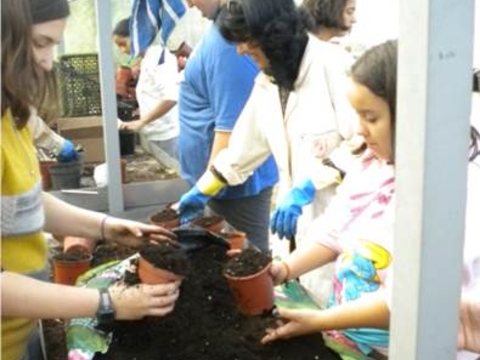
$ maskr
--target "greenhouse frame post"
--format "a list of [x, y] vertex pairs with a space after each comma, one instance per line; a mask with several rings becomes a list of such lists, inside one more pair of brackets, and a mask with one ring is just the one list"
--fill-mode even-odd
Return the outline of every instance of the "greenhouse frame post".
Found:
[[108, 205], [110, 214], [121, 214], [124, 210], [124, 201], [121, 181], [120, 156], [120, 149], [117, 125], [116, 95], [114, 77], [114, 72], [112, 68], [114, 63], [111, 35], [112, 30], [111, 19], [111, 5], [110, 0], [95, 0], [98, 37], [99, 60], [101, 92], [104, 140], [108, 175]]
[[458, 325], [462, 255], [464, 232], [467, 168], [467, 148], [468, 144], [472, 78], [474, 0], [429, 0], [423, 1], [405, 0], [400, 2], [397, 127], [396, 170], [397, 217], [395, 233], [395, 254], [391, 326], [390, 360], [420, 359], [455, 360]]

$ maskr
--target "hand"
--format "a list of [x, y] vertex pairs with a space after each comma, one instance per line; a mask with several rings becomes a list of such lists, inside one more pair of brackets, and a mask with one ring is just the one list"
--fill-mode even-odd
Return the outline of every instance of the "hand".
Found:
[[460, 309], [460, 324], [458, 332], [458, 348], [462, 350], [468, 350], [476, 353], [480, 353], [480, 299], [468, 298], [462, 298]]
[[289, 276], [289, 270], [285, 262], [281, 261], [274, 260], [271, 265], [269, 273], [273, 280], [274, 284], [274, 285], [278, 285], [286, 281], [288, 276]]
[[280, 203], [274, 212], [271, 218], [271, 230], [273, 234], [277, 233], [280, 239], [284, 238], [291, 239], [295, 236], [297, 229], [297, 222], [299, 217], [302, 213], [302, 207], [311, 203], [314, 199], [316, 190], [312, 181], [309, 179], [299, 185], [293, 188]]
[[[263, 345], [279, 339], [286, 339], [316, 332], [320, 332], [320, 320], [321, 310], [301, 309], [292, 309], [278, 308], [278, 314], [281, 319], [281, 325], [275, 329], [269, 328], [265, 329], [267, 334], [260, 340]], [[285, 319], [288, 322], [284, 322]]]
[[139, 131], [144, 125], [144, 124], [143, 120], [139, 119], [139, 120], [130, 121], [126, 122], [120, 122], [118, 128], [121, 130], [126, 130]]
[[63, 143], [62, 148], [58, 154], [57, 155], [57, 160], [60, 162], [70, 162], [78, 159], [78, 153], [75, 148], [74, 144], [69, 140], [65, 139]]
[[121, 245], [132, 247], [138, 247], [152, 241], [160, 242], [163, 241], [175, 241], [176, 235], [170, 231], [160, 226], [145, 224], [140, 222], [123, 219], [112, 217], [107, 217], [104, 221], [102, 226], [103, 228], [103, 236], [108, 240], [112, 240]]
[[204, 194], [199, 190], [197, 186], [193, 186], [188, 192], [181, 196], [180, 200], [178, 204], [178, 210], [181, 220], [181, 224], [185, 224], [202, 215], [207, 202], [210, 198], [210, 196]]
[[166, 284], [152, 285], [142, 284], [138, 286], [130, 287], [125, 287], [125, 285], [115, 285], [109, 288], [109, 290], [116, 313], [116, 319], [121, 320], [133, 320], [140, 319], [146, 316], [164, 316], [171, 312], [174, 308], [175, 303], [179, 296], [179, 289], [181, 281]]

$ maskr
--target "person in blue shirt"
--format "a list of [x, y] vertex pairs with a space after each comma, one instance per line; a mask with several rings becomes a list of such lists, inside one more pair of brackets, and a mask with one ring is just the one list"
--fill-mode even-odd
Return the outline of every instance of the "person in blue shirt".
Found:
[[[251, 92], [258, 69], [254, 61], [247, 56], [238, 54], [234, 45], [226, 41], [221, 35], [215, 23], [217, 16], [224, 8], [220, 0], [208, 0], [199, 2], [190, 0], [189, 5], [197, 7], [205, 17], [214, 21], [208, 29], [188, 60], [185, 70], [184, 80], [181, 84], [179, 100], [180, 133], [178, 145], [182, 175], [192, 187], [207, 169], [217, 153], [227, 146], [230, 134]], [[269, 227], [269, 217], [271, 202], [272, 188], [278, 180], [277, 168], [273, 158], [269, 157], [252, 175], [245, 183], [225, 189], [208, 201], [208, 207], [216, 213], [224, 217], [228, 223], [237, 229], [246, 233], [251, 243], [263, 250], [268, 249]], [[197, 214], [182, 217], [184, 222]]]

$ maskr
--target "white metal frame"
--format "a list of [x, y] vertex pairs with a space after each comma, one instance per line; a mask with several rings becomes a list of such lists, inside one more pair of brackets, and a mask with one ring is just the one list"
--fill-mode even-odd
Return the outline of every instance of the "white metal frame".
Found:
[[473, 45], [474, 0], [402, 0], [400, 4], [400, 20], [398, 86], [396, 170], [397, 200], [393, 303], [392, 309], [390, 359], [395, 360], [450, 360], [455, 359], [458, 322], [458, 311], [465, 216], [467, 153], [471, 97]]

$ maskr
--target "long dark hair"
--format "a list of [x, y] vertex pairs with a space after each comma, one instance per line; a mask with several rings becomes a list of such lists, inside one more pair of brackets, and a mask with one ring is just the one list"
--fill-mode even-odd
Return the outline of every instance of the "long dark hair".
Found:
[[[395, 142], [396, 105], [397, 68], [397, 40], [391, 40], [374, 47], [365, 52], [353, 65], [351, 69], [351, 76], [352, 80], [368, 88], [372, 93], [386, 101], [390, 109], [391, 127], [392, 161], [394, 160]], [[367, 148], [365, 144], [356, 152], [358, 153]]]
[[342, 31], [346, 31], [350, 29], [344, 25], [343, 13], [348, 0], [304, 0], [301, 6], [307, 10], [312, 15], [312, 26], [308, 29], [315, 33], [319, 32], [321, 28], [330, 28]]
[[309, 18], [305, 10], [297, 8], [292, 0], [229, 0], [225, 6], [220, 10], [216, 23], [221, 33], [227, 40], [235, 43], [248, 42], [258, 44], [269, 61], [270, 67], [264, 71], [273, 77], [278, 86], [289, 90], [293, 90], [303, 55], [308, 42], [307, 25]]
[[31, 34], [32, 22], [28, 5], [25, 0], [2, 0], [1, 13], [2, 11], [2, 22], [1, 26], [2, 34], [2, 42], [1, 46], [2, 50], [2, 82], [1, 109], [3, 117], [6, 110], [10, 109], [16, 121], [18, 127], [24, 127], [30, 116], [30, 107], [38, 104], [38, 95], [44, 83], [42, 74], [35, 64], [33, 55]]

